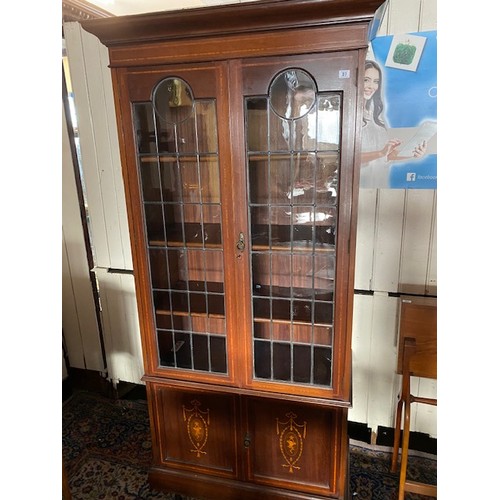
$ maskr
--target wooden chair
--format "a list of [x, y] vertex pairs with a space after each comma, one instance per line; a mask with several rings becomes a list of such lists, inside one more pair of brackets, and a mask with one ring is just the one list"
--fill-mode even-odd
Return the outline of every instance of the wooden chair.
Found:
[[411, 492], [437, 498], [437, 486], [414, 481], [407, 480], [408, 450], [410, 433], [411, 403], [421, 403], [437, 406], [437, 399], [414, 396], [411, 392], [410, 380], [411, 376], [428, 378], [437, 380], [437, 299], [425, 297], [420, 298], [405, 296], [401, 296], [400, 312], [397, 373], [402, 375], [402, 384], [397, 403], [394, 442], [391, 466], [391, 471], [396, 473], [400, 443], [400, 433], [402, 412], [404, 408], [403, 435], [401, 449], [401, 459], [398, 500], [404, 500], [405, 492]]

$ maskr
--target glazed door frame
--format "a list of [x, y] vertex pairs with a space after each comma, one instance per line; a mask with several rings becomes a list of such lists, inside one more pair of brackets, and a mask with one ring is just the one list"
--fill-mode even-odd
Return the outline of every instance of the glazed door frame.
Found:
[[134, 69], [121, 69], [114, 72], [115, 88], [119, 89], [116, 97], [121, 120], [124, 122], [123, 135], [122, 161], [124, 172], [128, 211], [131, 228], [135, 275], [137, 283], [137, 295], [140, 312], [143, 347], [145, 354], [145, 371], [147, 376], [164, 376], [193, 381], [227, 385], [235, 385], [235, 360], [227, 353], [235, 351], [233, 335], [226, 335], [227, 374], [209, 374], [193, 370], [172, 369], [164, 366], [160, 366], [154, 314], [154, 306], [151, 293], [152, 287], [148, 262], [148, 250], [146, 246], [146, 229], [143, 217], [142, 198], [137, 162], [137, 147], [134, 135], [134, 122], [133, 111], [134, 103], [151, 101], [153, 90], [158, 83], [168, 77], [177, 77], [187, 82], [192, 88], [195, 98], [206, 98], [215, 99], [218, 135], [218, 154], [220, 169], [221, 203], [229, 208], [222, 209], [222, 247], [224, 258], [225, 293], [226, 299], [226, 332], [231, 330], [229, 325], [235, 320], [230, 316], [235, 307], [231, 302], [232, 293], [228, 292], [231, 288], [234, 274], [229, 249], [233, 239], [231, 230], [232, 194], [230, 187], [232, 183], [229, 151], [228, 124], [222, 117], [228, 116], [227, 81], [227, 65], [222, 62], [191, 65], [181, 65]]
[[[140, 314], [146, 376], [165, 376], [182, 380], [238, 387], [264, 392], [285, 392], [298, 397], [316, 397], [325, 400], [334, 400], [343, 405], [349, 404], [351, 379], [350, 330], [352, 311], [352, 298], [349, 293], [353, 284], [354, 257], [349, 250], [354, 246], [356, 213], [353, 209], [356, 205], [357, 170], [354, 166], [358, 160], [353, 153], [359, 140], [361, 108], [356, 95], [359, 76], [357, 69], [364, 60], [364, 48], [325, 54], [291, 55], [281, 57], [249, 58], [209, 63], [203, 62], [186, 64], [133, 68], [113, 68], [113, 76], [119, 120], [122, 124], [121, 151], [130, 227], [133, 228], [132, 242], [138, 304]], [[335, 90], [343, 94], [341, 179], [340, 194], [336, 278], [337, 287], [336, 332], [333, 352], [339, 353], [332, 377], [332, 388], [321, 388], [255, 381], [252, 376], [252, 330], [250, 298], [251, 282], [248, 251], [249, 235], [247, 215], [246, 172], [241, 166], [246, 164], [243, 98], [245, 70], [252, 67], [268, 66], [277, 70], [292, 66], [310, 67], [313, 61], [332, 61], [341, 60], [338, 76], [319, 70], [320, 90]], [[145, 230], [141, 208], [137, 200], [141, 199], [136, 163], [136, 151], [131, 103], [151, 99], [151, 91], [155, 84], [163, 78], [176, 75], [189, 80], [191, 74], [207, 71], [213, 73], [212, 96], [216, 97], [221, 184], [221, 196], [226, 208], [222, 212], [227, 338], [227, 375], [217, 375], [159, 367], [156, 343], [147, 254], [143, 236]], [[193, 84], [195, 96], [202, 95], [201, 79]], [[241, 235], [247, 243], [247, 250], [238, 250], [237, 245]], [[245, 209], [241, 208], [245, 199]]]
[[[338, 222], [335, 246], [336, 253], [335, 276], [334, 339], [332, 350], [336, 362], [332, 369], [331, 387], [320, 387], [313, 385], [295, 385], [291, 383], [269, 382], [255, 379], [253, 375], [253, 322], [250, 302], [239, 310], [240, 317], [244, 316], [245, 330], [248, 334], [244, 347], [247, 361], [244, 382], [245, 387], [263, 391], [280, 392], [304, 396], [346, 401], [350, 399], [351, 372], [350, 355], [353, 274], [354, 264], [350, 249], [354, 247], [356, 219], [355, 201], [358, 171], [355, 167], [354, 146], [359, 128], [360, 103], [357, 97], [359, 75], [357, 69], [362, 62], [364, 55], [360, 50], [316, 54], [247, 59], [231, 61], [231, 75], [237, 75], [242, 79], [230, 89], [232, 111], [232, 130], [245, 131], [245, 111], [243, 105], [245, 97], [267, 95], [270, 84], [274, 76], [288, 68], [300, 68], [309, 73], [316, 81], [319, 94], [336, 92], [342, 95], [342, 109], [340, 119], [340, 177], [338, 199]], [[248, 290], [252, 290], [249, 256], [243, 260], [235, 260], [239, 275], [243, 276]], [[247, 190], [247, 167], [236, 169], [244, 178], [236, 186], [236, 198], [249, 202]], [[245, 132], [238, 135], [240, 147], [236, 149], [234, 163], [242, 166], [247, 165]], [[251, 233], [247, 215], [242, 213], [237, 223], [241, 225], [250, 253]]]

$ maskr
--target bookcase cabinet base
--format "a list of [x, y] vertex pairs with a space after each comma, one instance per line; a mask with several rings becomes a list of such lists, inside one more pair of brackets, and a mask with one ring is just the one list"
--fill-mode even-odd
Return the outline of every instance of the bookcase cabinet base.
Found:
[[194, 497], [200, 500], [232, 500], [236, 499], [241, 500], [290, 500], [349, 500], [348, 491], [341, 496], [316, 496], [300, 492], [262, 486], [239, 481], [216, 478], [206, 475], [176, 471], [154, 467], [149, 470], [149, 480], [151, 487], [159, 491], [172, 492]]

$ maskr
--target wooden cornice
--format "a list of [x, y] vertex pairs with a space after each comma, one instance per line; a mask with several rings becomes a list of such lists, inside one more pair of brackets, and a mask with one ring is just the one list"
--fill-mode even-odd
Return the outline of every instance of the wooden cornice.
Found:
[[62, 0], [62, 22], [79, 21], [86, 21], [96, 19], [114, 17], [114, 15], [84, 0]]
[[357, 21], [363, 22], [371, 19], [384, 0], [259, 0], [252, 2], [216, 6], [113, 17], [108, 19], [98, 19], [82, 22], [82, 27], [87, 31], [97, 36], [105, 46], [121, 46], [133, 43], [148, 43], [164, 40], [177, 40], [189, 38], [226, 35], [278, 30], [282, 29], [329, 25]]

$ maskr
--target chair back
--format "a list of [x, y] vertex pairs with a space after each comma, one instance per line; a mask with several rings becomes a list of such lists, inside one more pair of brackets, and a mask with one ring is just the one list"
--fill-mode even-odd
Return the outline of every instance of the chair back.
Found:
[[437, 299], [430, 297], [423, 297], [401, 296], [400, 301], [399, 333], [398, 350], [398, 359], [397, 372], [402, 375], [403, 369], [403, 355], [405, 339], [414, 339], [415, 346], [411, 356], [410, 365], [410, 374], [417, 377], [437, 379]]

